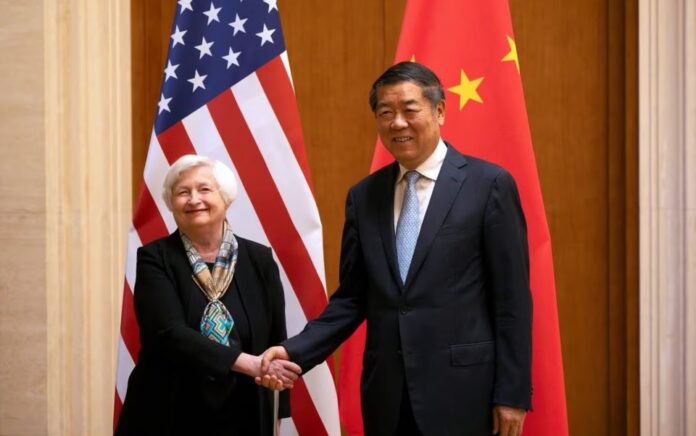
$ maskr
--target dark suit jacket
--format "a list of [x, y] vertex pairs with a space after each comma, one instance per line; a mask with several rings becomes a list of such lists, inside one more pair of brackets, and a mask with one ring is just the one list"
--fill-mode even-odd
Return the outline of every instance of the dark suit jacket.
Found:
[[[200, 335], [199, 325], [207, 300], [192, 278], [192, 271], [178, 232], [146, 245], [138, 250], [136, 283], [134, 289], [134, 301], [142, 345], [136, 366], [129, 379], [128, 390], [116, 433], [124, 435], [221, 434], [272, 434], [272, 392], [256, 386], [252, 378], [231, 371], [232, 364], [242, 352], [260, 354], [268, 347], [286, 338], [283, 291], [276, 264], [268, 247], [237, 236], [239, 245], [238, 258], [233, 281], [222, 300], [232, 314], [231, 301], [239, 298], [251, 332], [251, 348], [242, 350], [234, 329], [229, 348]], [[289, 416], [289, 401], [286, 393], [281, 393], [280, 417]]]
[[424, 435], [487, 435], [491, 433], [492, 402], [529, 409], [531, 396], [531, 304], [526, 227], [515, 183], [510, 174], [496, 165], [471, 157], [466, 157], [449, 146], [424, 219], [405, 284], [400, 279], [396, 258], [393, 216], [394, 188], [399, 166], [395, 163], [374, 173], [353, 187], [348, 194], [341, 257], [340, 285], [322, 314], [306, 326], [302, 333], [284, 342], [288, 354], [306, 370], [324, 360], [366, 318], [367, 330], [361, 387], [364, 426], [366, 435], [392, 435], [398, 418], [403, 385], [407, 385], [415, 419]]

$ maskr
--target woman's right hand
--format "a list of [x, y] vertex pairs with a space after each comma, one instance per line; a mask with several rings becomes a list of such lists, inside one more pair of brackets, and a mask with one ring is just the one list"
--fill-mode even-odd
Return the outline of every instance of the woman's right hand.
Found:
[[262, 356], [257, 356], [246, 353], [241, 353], [233, 365], [232, 370], [237, 372], [242, 373], [254, 378], [257, 384], [272, 390], [276, 390], [281, 391], [285, 389], [289, 389], [294, 386], [294, 382], [299, 376], [301, 372], [301, 368], [296, 364], [288, 360], [280, 359], [275, 359], [263, 365]]
[[282, 385], [282, 389], [294, 387], [294, 382], [302, 372], [300, 366], [289, 360], [289, 355], [283, 346], [274, 346], [265, 351], [261, 356], [260, 374], [255, 377], [255, 382], [259, 385], [269, 389], [278, 390], [278, 385]]

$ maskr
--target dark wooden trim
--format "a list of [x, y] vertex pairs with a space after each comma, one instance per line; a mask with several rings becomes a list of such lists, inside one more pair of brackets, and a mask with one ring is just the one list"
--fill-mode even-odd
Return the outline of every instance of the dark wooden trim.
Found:
[[626, 357], [625, 339], [626, 335], [626, 279], [625, 260], [626, 256], [625, 235], [625, 150], [625, 69], [623, 52], [625, 44], [624, 33], [624, 14], [623, 5], [617, 2], [607, 2], [607, 36], [608, 40], [607, 61], [607, 168], [609, 172], [607, 190], [609, 268], [608, 271], [607, 296], [609, 348], [607, 352], [609, 369], [608, 396], [609, 394], [608, 434], [626, 434], [625, 414], [626, 410], [626, 381], [625, 377]]
[[608, 54], [608, 157], [609, 183], [607, 187], [609, 194], [609, 281], [608, 285], [609, 313], [609, 362], [610, 372], [609, 385], [610, 409], [608, 434], [639, 435], [638, 338], [638, 207], [637, 152], [638, 148], [637, 99], [637, 1], [628, 0], [624, 2], [607, 2], [609, 47]]
[[640, 435], [639, 325], [639, 229], [638, 154], [638, 0], [627, 0], [624, 5], [625, 41], [624, 47], [625, 73], [625, 138], [625, 223], [626, 319], [626, 367], [625, 371], [626, 387], [626, 435], [635, 436]]
[[169, 42], [169, 36], [177, 1], [160, 1], [131, 1], [131, 35], [132, 113], [132, 200], [135, 208], [142, 180], [144, 166], [154, 119]]

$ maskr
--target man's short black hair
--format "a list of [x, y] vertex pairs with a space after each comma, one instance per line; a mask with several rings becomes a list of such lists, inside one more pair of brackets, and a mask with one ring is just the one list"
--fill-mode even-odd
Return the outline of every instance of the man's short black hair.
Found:
[[377, 90], [383, 86], [404, 82], [412, 82], [420, 86], [424, 95], [430, 102], [434, 110], [439, 102], [445, 100], [445, 94], [440, 81], [433, 71], [421, 64], [415, 62], [405, 61], [396, 64], [386, 70], [373, 84], [370, 92], [369, 99], [370, 106], [373, 112], [376, 112], [377, 100]]

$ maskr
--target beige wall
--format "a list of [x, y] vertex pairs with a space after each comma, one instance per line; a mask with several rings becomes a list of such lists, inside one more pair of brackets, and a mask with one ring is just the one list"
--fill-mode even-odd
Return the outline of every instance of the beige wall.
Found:
[[116, 355], [123, 276], [124, 248], [130, 217], [130, 10], [128, 1], [31, 0], [21, 1], [0, 0], [0, 44], [4, 58], [0, 65], [0, 191], [3, 207], [0, 217], [0, 241], [3, 251], [0, 263], [0, 435], [99, 435], [111, 432]]
[[39, 0], [16, 2], [4, 0], [0, 2], [0, 44], [3, 60], [0, 64], [0, 181], [0, 197], [3, 206], [0, 215], [0, 242], [2, 249], [0, 264], [0, 435], [28, 434], [45, 434], [47, 429], [47, 376], [45, 277], [44, 261], [46, 249], [45, 221], [44, 124], [43, 2]]
[[641, 293], [640, 354], [641, 436], [696, 435], [696, 122], [696, 27], [696, 2], [689, 0], [640, 0], [640, 173], [640, 268]]

